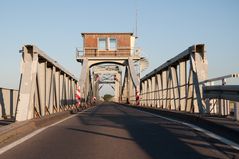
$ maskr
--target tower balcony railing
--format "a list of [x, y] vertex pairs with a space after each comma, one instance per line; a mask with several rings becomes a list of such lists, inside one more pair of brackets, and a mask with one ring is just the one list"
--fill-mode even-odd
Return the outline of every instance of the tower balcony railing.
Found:
[[84, 48], [76, 48], [76, 59], [79, 60], [85, 57], [140, 57], [140, 48], [120, 47], [119, 47], [115, 50], [109, 50], [111, 49], [104, 50], [100, 50], [96, 47], [86, 47]]

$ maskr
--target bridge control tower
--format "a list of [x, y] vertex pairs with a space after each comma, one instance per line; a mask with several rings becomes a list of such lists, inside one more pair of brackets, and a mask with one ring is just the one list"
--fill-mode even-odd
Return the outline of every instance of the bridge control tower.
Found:
[[[81, 94], [81, 102], [90, 102], [96, 93], [98, 97], [98, 94], [99, 88], [97, 88], [97, 78], [93, 78], [93, 72], [93, 68], [100, 65], [113, 64], [120, 67], [124, 68], [125, 72], [121, 74], [117, 74], [118, 78], [122, 79], [122, 84], [118, 84], [118, 86], [122, 86], [122, 88], [115, 88], [115, 90], [120, 90], [120, 92], [115, 92], [119, 97], [117, 102], [124, 102], [132, 100], [136, 102], [135, 98], [136, 92], [139, 92], [140, 78], [140, 62], [144, 61], [145, 64], [145, 58], [140, 57], [140, 49], [135, 48], [135, 43], [136, 37], [131, 33], [82, 33], [83, 41], [83, 49], [81, 50], [77, 49], [76, 60], [82, 64], [81, 74], [80, 76], [79, 83]], [[103, 73], [98, 72], [96, 73], [102, 74]]]

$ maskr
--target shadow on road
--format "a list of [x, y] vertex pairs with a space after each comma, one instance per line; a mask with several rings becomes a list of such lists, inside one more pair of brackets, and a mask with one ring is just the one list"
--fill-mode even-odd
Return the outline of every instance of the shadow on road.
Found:
[[[202, 134], [182, 125], [164, 120], [139, 111], [112, 103], [105, 103], [100, 105], [92, 111], [87, 114], [83, 116], [79, 116], [79, 120], [85, 125], [93, 127], [98, 127], [97, 131], [87, 130], [83, 129], [69, 128], [68, 129], [81, 132], [82, 133], [87, 133], [93, 135], [98, 135], [123, 140], [127, 140], [134, 141], [139, 146], [152, 158], [184, 158], [182, 159], [191, 158], [208, 158], [212, 159], [221, 158], [234, 158], [238, 152], [234, 151], [229, 147], [215, 140], [209, 138], [203, 134]], [[131, 136], [120, 136], [113, 134], [110, 130], [107, 132], [101, 132], [99, 127], [103, 128], [125, 129]]]

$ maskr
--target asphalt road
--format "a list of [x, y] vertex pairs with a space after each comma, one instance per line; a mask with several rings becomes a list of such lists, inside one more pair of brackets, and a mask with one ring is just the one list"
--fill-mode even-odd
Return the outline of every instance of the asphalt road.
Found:
[[85, 112], [77, 115], [61, 123], [47, 129], [23, 143], [0, 155], [0, 159], [80, 159], [78, 158], [87, 159], [165, 159], [201, 159], [208, 158], [212, 159], [221, 158], [239, 158], [239, 153], [230, 147], [215, 140], [210, 138], [203, 134], [183, 125], [165, 120], [135, 109], [111, 103], [105, 103], [95, 107], [91, 108]]

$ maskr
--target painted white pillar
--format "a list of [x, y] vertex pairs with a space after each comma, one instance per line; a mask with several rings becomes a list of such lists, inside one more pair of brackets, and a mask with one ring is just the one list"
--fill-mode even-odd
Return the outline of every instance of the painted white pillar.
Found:
[[157, 74], [156, 78], [157, 76], [157, 82], [158, 86], [157, 84], [158, 88], [157, 86], [157, 91], [158, 97], [157, 95], [158, 98], [157, 103], [157, 107], [161, 107], [162, 105], [162, 87], [161, 74]]
[[173, 103], [175, 107], [176, 110], [179, 110], [179, 103], [180, 105], [179, 101], [180, 103], [179, 98], [179, 94], [178, 83], [177, 68], [173, 67], [171, 67], [172, 80], [173, 94]]
[[148, 95], [149, 99], [148, 100], [148, 106], [151, 107], [152, 105], [152, 91], [151, 78], [149, 78], [148, 81], [148, 93], [149, 91]]
[[152, 107], [156, 107], [156, 99], [155, 96], [156, 98], [156, 94], [155, 89], [156, 91], [155, 87], [155, 84], [156, 80], [155, 82], [155, 77], [154, 75], [151, 79], [151, 92], [152, 90], [151, 97], [151, 103]]
[[162, 96], [163, 104], [163, 108], [166, 108], [166, 102], [167, 94], [166, 96], [167, 92], [167, 89], [166, 91], [167, 87], [167, 71], [163, 71], [162, 74]]
[[239, 121], [239, 102], [235, 102], [234, 105], [234, 114], [235, 120]]
[[186, 61], [181, 61], [179, 65], [180, 69], [179, 71], [180, 81], [179, 80], [180, 84], [180, 109], [181, 111], [185, 111], [186, 105], [186, 100], [187, 94], [186, 90], [187, 76], [186, 71], [187, 73], [186, 69], [187, 71]]

